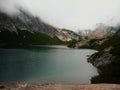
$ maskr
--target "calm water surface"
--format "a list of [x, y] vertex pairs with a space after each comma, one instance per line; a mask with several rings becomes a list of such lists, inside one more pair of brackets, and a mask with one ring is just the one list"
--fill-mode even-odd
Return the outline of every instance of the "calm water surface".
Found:
[[30, 46], [30, 47], [19, 49], [0, 49], [0, 82], [23, 81], [31, 82], [46, 83], [90, 83], [90, 78], [95, 75], [97, 74], [96, 68], [94, 68], [91, 64], [87, 62], [87, 55], [90, 55], [96, 52], [97, 51], [86, 49], [71, 49], [64, 46]]

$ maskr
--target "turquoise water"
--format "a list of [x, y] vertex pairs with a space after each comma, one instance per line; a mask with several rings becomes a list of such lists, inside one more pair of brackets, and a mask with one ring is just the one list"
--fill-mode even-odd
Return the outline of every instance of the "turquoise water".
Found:
[[87, 55], [90, 55], [96, 52], [95, 50], [85, 49], [71, 49], [64, 46], [29, 46], [31, 47], [24, 48], [4, 49], [0, 49], [0, 82], [22, 81], [28, 82], [47, 83], [86, 83], [86, 84], [90, 83], [90, 78], [95, 75], [97, 74], [96, 68], [94, 68], [91, 64], [87, 62]]

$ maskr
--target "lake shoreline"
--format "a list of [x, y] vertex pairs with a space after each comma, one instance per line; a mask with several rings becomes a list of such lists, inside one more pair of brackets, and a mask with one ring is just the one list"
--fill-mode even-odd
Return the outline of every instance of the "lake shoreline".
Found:
[[120, 90], [120, 84], [86, 84], [72, 83], [59, 84], [51, 83], [40, 84], [38, 83], [33, 83], [19, 82], [10, 82], [12, 83], [8, 82], [10, 83], [0, 83], [0, 90]]
[[[95, 67], [94, 67], [89, 63], [87, 61], [87, 56], [92, 54], [97, 51], [91, 50], [86, 50], [72, 49], [65, 46], [53, 46], [49, 45], [51, 46], [33, 46], [22, 48], [3, 49], [0, 49], [1, 53], [0, 57], [2, 57], [0, 61], [1, 61], [0, 66], [1, 66], [1, 70], [0, 71], [2, 74], [0, 75], [1, 79], [0, 82], [18, 81], [23, 82], [21, 81], [29, 82], [48, 83], [52, 83], [50, 82], [57, 83], [67, 83], [71, 82], [83, 83], [89, 84], [90, 82], [90, 78], [95, 75], [97, 75], [97, 71]], [[83, 67], [85, 71], [82, 70]], [[22, 71], [21, 69], [22, 67]]]
[[48, 44], [44, 45], [34, 44], [28, 45], [16, 44], [9, 44], [3, 43], [1, 44], [0, 42], [0, 48], [21, 48], [33, 46], [64, 46], [69, 48], [67, 45], [63, 44], [58, 44], [50, 45]]

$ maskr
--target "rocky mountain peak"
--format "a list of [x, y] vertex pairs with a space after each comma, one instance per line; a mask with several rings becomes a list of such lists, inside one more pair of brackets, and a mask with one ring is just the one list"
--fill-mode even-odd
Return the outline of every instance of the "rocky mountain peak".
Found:
[[[62, 28], [60, 31], [56, 28], [50, 25], [45, 23], [38, 17], [33, 15], [26, 11], [22, 9], [19, 9], [19, 13], [15, 14], [11, 16], [5, 13], [1, 12], [0, 13], [0, 30], [7, 30], [11, 32], [16, 32], [17, 34], [17, 30], [25, 30], [31, 32], [36, 32], [45, 34], [53, 38], [56, 37], [61, 40], [64, 41], [69, 41], [73, 39], [77, 39], [80, 37], [73, 32], [72, 33], [74, 34], [68, 33], [71, 31], [67, 30], [69, 31], [62, 31]], [[65, 32], [67, 33], [64, 33]]]

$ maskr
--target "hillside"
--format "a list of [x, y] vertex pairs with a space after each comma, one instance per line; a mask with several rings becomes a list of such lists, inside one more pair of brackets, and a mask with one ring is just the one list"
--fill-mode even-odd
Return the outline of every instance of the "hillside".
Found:
[[[65, 32], [60, 31], [56, 28], [43, 22], [42, 20], [35, 16], [34, 16], [26, 11], [25, 11], [21, 9], [19, 9], [20, 12], [16, 14], [11, 16], [7, 14], [0, 12], [0, 42], [1, 46], [5, 44], [35, 44], [45, 45], [48, 44], [62, 44], [67, 41], [69, 41], [73, 39], [76, 39], [80, 36], [73, 36], [68, 33], [63, 33]], [[60, 38], [61, 37], [63, 38]]]
[[115, 27], [107, 27], [102, 25], [102, 27], [100, 24], [101, 30], [100, 28], [95, 30], [94, 30], [92, 34], [86, 38], [82, 38], [78, 41], [80, 42], [74, 42], [68, 47], [75, 48], [85, 48], [98, 50], [98, 52], [92, 55], [88, 58], [88, 62], [92, 63], [98, 70], [99, 75], [92, 78], [91, 81], [93, 83], [120, 83], [120, 76], [119, 78], [120, 74], [120, 28], [119, 26]]
[[120, 51], [119, 53], [120, 49], [120, 29], [117, 33], [110, 38], [100, 45], [99, 45], [96, 47], [99, 51], [88, 58], [88, 62], [92, 63], [95, 67], [97, 67], [99, 74], [99, 75], [92, 78], [91, 81], [93, 83], [120, 83], [120, 76], [119, 78], [120, 74]]
[[86, 32], [86, 30], [81, 32], [82, 34], [80, 35], [82, 35], [77, 42], [73, 42], [71, 45], [67, 45], [70, 47], [75, 48], [84, 48], [97, 49], [97, 50], [101, 48], [98, 47], [110, 38], [119, 30], [120, 26], [107, 26], [103, 24], [99, 24], [96, 29], [92, 31], [88, 30]]
[[98, 24], [96, 28], [94, 29], [96, 30], [92, 30], [94, 31], [90, 34], [90, 38], [95, 38], [99, 39], [106, 38], [113, 35], [114, 33], [115, 35], [115, 32], [120, 28], [118, 27], [108, 26], [101, 23], [102, 24]]
[[90, 39], [95, 39], [93, 38], [100, 39], [106, 38], [110, 36], [111, 36], [116, 33], [116, 32], [119, 28], [119, 26], [108, 26], [102, 23], [98, 24], [97, 24], [95, 29], [93, 30], [87, 29], [83, 30], [79, 30], [78, 33], [80, 36], [84, 37], [88, 37]]

